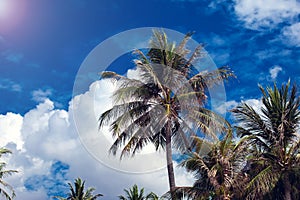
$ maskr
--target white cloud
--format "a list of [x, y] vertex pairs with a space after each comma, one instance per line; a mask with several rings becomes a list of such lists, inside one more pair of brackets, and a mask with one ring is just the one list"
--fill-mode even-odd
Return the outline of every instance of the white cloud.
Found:
[[234, 107], [238, 106], [238, 102], [234, 101], [236, 100], [230, 100], [232, 101], [228, 101], [216, 108], [216, 111], [223, 115], [223, 114], [227, 114], [225, 113], [227, 112], [231, 109], [236, 108]]
[[[105, 194], [105, 199], [116, 199], [117, 196], [123, 193], [123, 189], [130, 187], [135, 183], [149, 191], [153, 191], [161, 195], [168, 190], [168, 185], [164, 153], [151, 153], [147, 152], [142, 156], [137, 156], [134, 158], [128, 158], [120, 162], [118, 157], [108, 156], [107, 151], [111, 143], [110, 136], [105, 130], [98, 131], [98, 118], [100, 114], [111, 106], [111, 101], [110, 97], [115, 87], [114, 83], [108, 80], [100, 80], [92, 84], [88, 92], [77, 96], [71, 100], [69, 110], [63, 110], [55, 109], [53, 102], [45, 97], [44, 101], [40, 103], [34, 108], [29, 111], [23, 116], [16, 114], [10, 113], [0, 116], [0, 133], [5, 137], [1, 144], [12, 150], [13, 154], [8, 157], [8, 168], [19, 170], [19, 173], [6, 179], [13, 185], [17, 193], [16, 200], [23, 199], [47, 199], [45, 189], [41, 188], [35, 191], [29, 191], [23, 186], [27, 179], [36, 175], [49, 175], [51, 166], [55, 160], [59, 160], [69, 165], [70, 167], [67, 175], [71, 182], [78, 177], [85, 179], [88, 185], [95, 187], [97, 192]], [[190, 185], [193, 181], [192, 176], [185, 173], [184, 169], [176, 168], [177, 185]], [[48, 92], [43, 91], [36, 94], [43, 94]], [[133, 174], [135, 170], [141, 173]], [[146, 172], [151, 170], [155, 172]], [[85, 143], [84, 147], [81, 142]]]
[[[234, 100], [228, 101], [224, 103], [218, 107], [216, 109], [217, 112], [222, 115], [226, 114], [226, 112], [230, 111], [230, 110], [235, 108], [242, 103], [245, 103], [253, 108], [258, 114], [263, 115], [261, 108], [263, 107], [263, 103], [262, 103], [261, 99], [248, 99], [246, 100], [242, 100], [239, 102]], [[237, 124], [240, 126], [242, 126], [242, 123]], [[230, 116], [233, 117], [234, 117], [234, 115]]]
[[9, 143], [12, 142], [14, 142], [17, 146], [18, 149], [21, 149], [23, 146], [23, 141], [21, 135], [21, 129], [23, 121], [23, 117], [21, 115], [12, 113], [8, 113], [5, 115], [0, 115], [0, 132], [1, 138], [0, 143], [0, 147], [4, 146]]
[[290, 46], [300, 46], [300, 25], [299, 21], [298, 16], [300, 12], [300, 2], [296, 0], [238, 0], [234, 0], [234, 12], [238, 19], [238, 20], [242, 22], [245, 27], [249, 29], [270, 32], [271, 28], [280, 31], [280, 36], [272, 41], [280, 41]]
[[272, 80], [275, 80], [277, 77], [279, 73], [279, 72], [283, 70], [282, 67], [276, 65], [276, 66], [273, 67], [269, 69], [270, 76]]
[[282, 31], [282, 39], [287, 42], [286, 43], [290, 45], [299, 47], [300, 45], [300, 22], [293, 24], [290, 26], [286, 26]]
[[42, 102], [44, 101], [49, 97], [52, 95], [52, 90], [50, 89], [43, 90], [41, 89], [37, 89], [39, 90], [34, 90], [32, 93], [32, 99], [37, 102], [40, 103], [38, 102]]
[[262, 111], [261, 110], [261, 109], [263, 106], [262, 100], [260, 99], [247, 99], [249, 100], [245, 100], [241, 102], [245, 103], [253, 108], [258, 114], [263, 115]]
[[271, 0], [235, 0], [234, 10], [239, 20], [243, 21], [247, 28], [251, 29], [258, 30], [266, 28], [268, 29], [273, 28], [280, 23], [285, 22], [293, 23], [297, 18], [300, 11], [300, 3], [295, 0], [275, 0], [277, 1]]

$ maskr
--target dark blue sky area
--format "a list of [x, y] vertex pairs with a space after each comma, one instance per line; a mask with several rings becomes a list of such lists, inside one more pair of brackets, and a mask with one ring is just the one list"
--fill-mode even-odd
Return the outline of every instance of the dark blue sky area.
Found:
[[[1, 98], [0, 113], [4, 114], [9, 111], [23, 114], [36, 105], [36, 101], [39, 101], [44, 94], [56, 102], [56, 106], [60, 108], [67, 108], [72, 95], [72, 88], [77, 71], [84, 59], [92, 49], [102, 41], [122, 31], [142, 27], [160, 27], [172, 29], [184, 33], [191, 31], [196, 31], [193, 38], [204, 45], [218, 66], [229, 65], [235, 71], [238, 78], [227, 84], [227, 94], [228, 100], [236, 100], [259, 97], [258, 83], [265, 85], [271, 84], [275, 80], [280, 83], [286, 81], [289, 77], [294, 81], [299, 81], [299, 38], [289, 34], [286, 30], [293, 25], [298, 23], [298, 14], [290, 13], [291, 17], [278, 21], [271, 16], [259, 15], [251, 19], [251, 15], [242, 15], [239, 11], [237, 1], [219, 1], [173, 0], [132, 1], [64, 0], [25, 0], [18, 6], [14, 5], [13, 12], [9, 16], [0, 18], [0, 92]], [[270, 70], [278, 65], [276, 77], [272, 76]], [[262, 22], [269, 21], [273, 25], [267, 26]], [[39, 90], [40, 94], [33, 92]]]

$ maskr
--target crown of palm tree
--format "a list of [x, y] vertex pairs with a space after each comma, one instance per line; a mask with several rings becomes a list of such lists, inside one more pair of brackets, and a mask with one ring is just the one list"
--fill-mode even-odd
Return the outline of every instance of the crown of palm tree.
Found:
[[189, 52], [185, 47], [192, 34], [187, 34], [181, 43], [177, 46], [173, 43], [169, 43], [165, 32], [154, 31], [153, 37], [150, 43], [150, 49], [146, 55], [142, 51], [138, 50], [134, 52], [138, 57], [135, 63], [139, 77], [135, 79], [122, 76], [113, 72], [102, 72], [102, 78], [111, 78], [118, 81], [118, 89], [113, 93], [114, 106], [102, 114], [99, 119], [99, 128], [106, 124], [110, 125], [110, 129], [115, 140], [110, 149], [110, 153], [116, 154], [118, 149], [122, 148], [121, 156], [138, 153], [146, 144], [153, 143], [157, 149], [161, 148], [166, 149], [166, 154], [168, 166], [170, 189], [175, 188], [175, 182], [173, 170], [171, 145], [176, 148], [184, 152], [191, 150], [192, 144], [190, 136], [196, 136], [199, 130], [213, 139], [218, 139], [216, 133], [224, 133], [230, 125], [226, 120], [204, 107], [205, 102], [207, 97], [205, 93], [208, 88], [230, 77], [234, 76], [231, 70], [227, 67], [223, 67], [214, 71], [208, 71], [198, 72], [195, 68], [196, 60], [202, 56], [202, 46], [197, 47], [188, 59], [187, 57]]
[[140, 192], [137, 185], [135, 184], [133, 187], [128, 190], [126, 189], [124, 189], [124, 191], [126, 194], [126, 196], [120, 195], [119, 198], [121, 200], [158, 200], [158, 196], [154, 193], [152, 192], [146, 195], [144, 193], [144, 188], [140, 189]]
[[53, 197], [60, 200], [95, 200], [99, 197], [103, 196], [102, 194], [98, 194], [94, 195], [93, 193], [95, 190], [95, 188], [87, 188], [85, 192], [85, 181], [83, 181], [79, 178], [77, 178], [76, 180], [75, 178], [74, 184], [75, 188], [73, 187], [71, 183], [68, 183], [70, 190], [70, 191], [67, 196], [67, 198], [61, 197]]
[[188, 172], [192, 172], [194, 174], [196, 181], [192, 187], [176, 187], [176, 193], [180, 196], [185, 196], [190, 199], [207, 199], [211, 198], [218, 199], [225, 199], [238, 198], [242, 192], [247, 180], [241, 169], [243, 165], [247, 152], [247, 145], [245, 145], [245, 141], [240, 141], [239, 143], [235, 144], [232, 139], [234, 139], [230, 131], [221, 141], [214, 143], [198, 137], [194, 138], [196, 148], [193, 152], [188, 154], [185, 160], [181, 164], [181, 166], [186, 168]]
[[279, 89], [275, 83], [273, 88], [267, 87], [266, 91], [263, 87], [259, 86], [263, 95], [262, 100], [261, 114], [245, 103], [232, 110], [236, 116], [237, 120], [241, 122], [241, 126], [237, 128], [237, 132], [243, 139], [248, 140], [252, 151], [252, 155], [249, 161], [250, 165], [255, 166], [256, 170], [251, 173], [253, 177], [248, 187], [252, 196], [266, 194], [273, 190], [280, 188], [276, 198], [280, 197], [286, 199], [291, 199], [292, 181], [291, 174], [299, 176], [300, 165], [299, 152], [300, 142], [298, 130], [299, 130], [300, 114], [299, 108], [300, 102], [300, 97], [295, 96], [297, 92], [295, 84], [290, 90], [290, 81]]
[[190, 52], [184, 47], [192, 35], [188, 33], [181, 43], [176, 47], [174, 43], [168, 44], [167, 37], [164, 33], [158, 31], [154, 31], [154, 36], [150, 43], [150, 49], [146, 57], [139, 49], [134, 52], [139, 56], [139, 60], [135, 60], [136, 66], [140, 76], [138, 79], [130, 79], [112, 72], [102, 72], [102, 78], [112, 78], [118, 80], [118, 88], [114, 93], [113, 97], [115, 105], [101, 115], [99, 127], [110, 123], [113, 136], [117, 138], [110, 151], [115, 155], [118, 148], [123, 147], [122, 156], [128, 153], [136, 154], [143, 146], [151, 142], [155, 144], [157, 148], [165, 146], [165, 135], [167, 122], [170, 121], [171, 130], [177, 147], [184, 151], [191, 145], [186, 142], [189, 135], [195, 135], [199, 129], [217, 140], [215, 133], [225, 131], [224, 127], [230, 126], [225, 120], [209, 110], [203, 107], [206, 97], [205, 92], [205, 88], [210, 87], [231, 76], [235, 75], [226, 67], [210, 72], [200, 72], [193, 75], [192, 68], [192, 64], [201, 55], [202, 46], [198, 47], [189, 59], [184, 58]]

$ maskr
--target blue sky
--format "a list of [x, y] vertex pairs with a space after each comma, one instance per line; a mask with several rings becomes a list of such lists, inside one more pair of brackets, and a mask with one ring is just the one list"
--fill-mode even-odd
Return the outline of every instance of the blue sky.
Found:
[[[292, 25], [297, 25], [298, 17], [297, 10], [288, 14], [289, 10], [279, 10], [278, 16], [273, 14], [266, 15], [264, 9], [258, 10], [257, 16], [245, 15], [239, 13], [233, 1], [170, 1], [166, 0], [160, 1], [146, 1], [142, 2], [134, 1], [121, 1], [117, 2], [109, 1], [86, 1], [82, 0], [68, 1], [50, 1], [24, 0], [22, 14], [19, 18], [15, 16], [21, 8], [16, 5], [11, 5], [12, 12], [7, 14], [0, 22], [6, 24], [11, 20], [13, 25], [0, 28], [1, 44], [0, 48], [1, 52], [0, 63], [1, 77], [0, 88], [4, 97], [0, 106], [0, 113], [11, 111], [23, 114], [35, 105], [31, 94], [36, 90], [50, 91], [58, 106], [66, 108], [71, 97], [73, 84], [76, 73], [83, 60], [96, 45], [108, 37], [129, 29], [141, 27], [162, 27], [172, 29], [184, 33], [191, 31], [195, 31], [194, 39], [206, 45], [206, 49], [213, 57], [218, 66], [225, 65], [231, 66], [238, 76], [238, 83], [240, 87], [233, 90], [229, 87], [227, 92], [230, 98], [236, 99], [242, 96], [257, 97], [257, 81], [267, 85], [274, 80], [268, 76], [270, 68], [279, 65], [282, 69], [276, 78], [278, 82], [286, 81], [290, 77], [295, 81], [300, 70], [296, 67], [299, 63], [299, 40], [298, 35], [299, 27], [293, 31], [287, 32]], [[245, 4], [241, 9], [251, 10], [251, 3]], [[277, 20], [279, 16], [284, 16], [282, 20]]]
[[[87, 55], [102, 41], [124, 31], [144, 27], [155, 27], [171, 29], [183, 33], [194, 31], [193, 39], [203, 44], [217, 66], [229, 65], [235, 72], [238, 78], [225, 84], [227, 100], [218, 110], [222, 114], [242, 101], [247, 101], [254, 106], [259, 106], [260, 93], [257, 85], [269, 86], [275, 81], [280, 84], [285, 82], [290, 78], [293, 83], [300, 84], [300, 21], [300, 3], [295, 0], [211, 0], [176, 0], [126, 1], [72, 0], [21, 0], [0, 0], [0, 93], [1, 97], [0, 112], [0, 131], [1, 145], [11, 147], [15, 155], [11, 158], [12, 166], [22, 170], [22, 181], [18, 184], [16, 179], [10, 178], [19, 193], [30, 199], [45, 199], [63, 188], [62, 184], [53, 184], [82, 176], [100, 191], [107, 191], [109, 198], [114, 199], [112, 194], [119, 195], [122, 189], [134, 183], [140, 183], [150, 190], [156, 190], [148, 177], [123, 175], [120, 182], [108, 184], [87, 172], [83, 172], [84, 164], [74, 160], [78, 155], [83, 156], [85, 162], [102, 176], [108, 169], [101, 166], [80, 146], [77, 154], [70, 153], [80, 144], [72, 116], [74, 109], [68, 106], [75, 104], [83, 110], [89, 110], [83, 106], [89, 102], [87, 89], [86, 95], [73, 99], [73, 86], [77, 72]], [[114, 69], [123, 73], [126, 67], [121, 65], [124, 60], [131, 57], [127, 55], [122, 57]], [[67, 143], [64, 148], [54, 142], [56, 137]], [[188, 182], [179, 173], [178, 178], [183, 184]], [[50, 144], [58, 146], [56, 151], [51, 151]], [[109, 171], [110, 176], [122, 176], [115, 172]], [[107, 99], [102, 100], [102, 105], [106, 106]], [[47, 186], [38, 182], [48, 182]], [[112, 185], [117, 185], [117, 189], [112, 189]], [[99, 79], [95, 73], [94, 80]], [[89, 119], [88, 112], [84, 118]], [[54, 171], [61, 168], [62, 172]], [[160, 194], [163, 189], [157, 189]]]

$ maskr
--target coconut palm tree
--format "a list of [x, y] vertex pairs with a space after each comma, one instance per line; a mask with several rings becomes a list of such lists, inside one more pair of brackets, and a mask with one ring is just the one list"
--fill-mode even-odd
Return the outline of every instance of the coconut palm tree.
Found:
[[214, 71], [204, 71], [200, 72], [196, 71], [194, 65], [197, 59], [202, 56], [202, 46], [197, 47], [188, 59], [189, 50], [186, 49], [186, 44], [192, 35], [188, 33], [181, 43], [177, 46], [173, 43], [169, 43], [166, 34], [160, 31], [154, 31], [154, 35], [150, 43], [150, 49], [146, 55], [142, 51], [138, 50], [134, 52], [139, 59], [134, 60], [139, 77], [135, 78], [129, 78], [120, 75], [114, 72], [102, 72], [102, 78], [111, 78], [117, 81], [118, 89], [113, 93], [114, 106], [102, 114], [99, 119], [99, 127], [109, 125], [115, 141], [111, 147], [110, 152], [116, 155], [118, 149], [122, 148], [121, 156], [138, 153], [146, 144], [153, 143], [157, 149], [162, 148], [166, 150], [167, 169], [169, 180], [170, 191], [173, 191], [175, 187], [175, 181], [172, 157], [172, 146], [184, 152], [191, 148], [190, 136], [197, 134], [199, 130], [203, 133], [215, 139], [218, 139], [215, 133], [221, 133], [230, 125], [221, 117], [204, 107], [205, 102], [207, 97], [205, 93], [207, 89], [235, 75], [226, 66]]
[[[2, 179], [13, 174], [18, 172], [15, 170], [5, 170], [6, 164], [5, 162], [0, 162], [0, 185], [1, 185], [0, 189], [0, 193], [5, 199], [10, 200], [11, 200], [16, 196], [12, 186], [10, 185]], [[5, 148], [0, 148], [0, 159], [3, 155], [7, 154], [11, 154], [12, 152], [9, 150]]]
[[148, 194], [145, 197], [144, 192], [144, 188], [142, 188], [139, 192], [138, 186], [135, 184], [133, 187], [128, 190], [126, 189], [124, 189], [124, 191], [126, 194], [126, 196], [120, 195], [119, 198], [121, 200], [158, 200], [158, 196], [154, 193], [152, 192]]
[[[299, 132], [300, 112], [299, 110], [300, 98], [296, 96], [297, 91], [295, 84], [290, 90], [290, 80], [279, 89], [275, 83], [273, 88], [267, 86], [266, 90], [261, 86], [259, 86], [263, 95], [262, 100], [262, 106], [259, 112], [244, 102], [234, 110], [237, 120], [241, 123], [237, 130], [238, 134], [243, 138], [251, 142], [252, 159], [249, 161], [250, 169], [258, 170], [257, 172], [252, 170], [251, 181], [248, 186], [250, 198], [254, 198], [275, 199], [269, 196], [271, 192], [276, 193], [276, 199], [283, 199], [288, 200], [295, 199], [292, 194], [293, 188], [293, 183], [299, 180], [300, 164], [300, 145]], [[263, 198], [261, 194], [266, 195]]]
[[79, 178], [78, 178], [74, 180], [75, 189], [70, 182], [69, 184], [68, 182], [69, 188], [70, 186], [70, 191], [67, 196], [66, 198], [62, 197], [53, 197], [60, 200], [95, 200], [99, 197], [104, 195], [101, 194], [98, 194], [94, 195], [93, 193], [95, 190], [95, 188], [91, 188], [91, 187], [86, 189], [86, 192], [85, 189], [85, 181], [83, 181]]
[[195, 148], [193, 152], [188, 154], [185, 160], [181, 164], [181, 166], [186, 168], [188, 172], [192, 172], [195, 176], [196, 181], [192, 187], [177, 187], [176, 192], [179, 196], [183, 194], [190, 199], [206, 199], [227, 200], [240, 198], [243, 191], [243, 186], [245, 186], [247, 182], [247, 177], [243, 172], [244, 161], [247, 154], [247, 146], [244, 141], [240, 141], [239, 143], [235, 144], [232, 139], [232, 134], [228, 133], [224, 138], [224, 139], [216, 143], [212, 143], [204, 139], [195, 136]]

